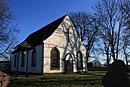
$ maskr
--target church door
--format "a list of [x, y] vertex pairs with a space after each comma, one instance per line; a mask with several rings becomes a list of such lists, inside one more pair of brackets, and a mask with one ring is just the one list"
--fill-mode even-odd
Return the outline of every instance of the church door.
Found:
[[66, 55], [64, 60], [65, 62], [65, 70], [64, 70], [66, 74], [69, 73], [73, 73], [73, 59], [71, 54], [69, 53], [67, 54]]

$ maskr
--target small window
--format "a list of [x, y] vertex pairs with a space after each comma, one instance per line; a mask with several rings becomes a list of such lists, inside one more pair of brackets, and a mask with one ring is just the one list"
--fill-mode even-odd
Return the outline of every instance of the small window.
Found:
[[14, 59], [14, 67], [16, 67], [17, 55], [18, 54], [15, 54]]
[[35, 67], [36, 66], [36, 62], [37, 54], [35, 48], [32, 52], [32, 55], [31, 66]]
[[77, 69], [82, 69], [83, 67], [83, 62], [82, 53], [83, 52], [79, 51], [77, 53]]
[[60, 69], [60, 54], [59, 50], [55, 47], [51, 50], [51, 69], [57, 69], [55, 70]]
[[25, 55], [24, 50], [21, 54], [22, 56], [21, 63], [21, 67], [24, 67], [25, 63]]

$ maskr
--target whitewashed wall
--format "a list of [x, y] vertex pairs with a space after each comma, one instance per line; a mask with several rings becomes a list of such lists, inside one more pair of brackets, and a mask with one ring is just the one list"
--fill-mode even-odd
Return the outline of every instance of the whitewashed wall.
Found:
[[[43, 73], [43, 54], [44, 56], [43, 51], [43, 45], [39, 45], [35, 47], [36, 53], [37, 54], [36, 61], [36, 66], [34, 67], [31, 66], [32, 53], [33, 49], [29, 50], [28, 53], [28, 72], [35, 73]], [[26, 72], [26, 68], [27, 64], [26, 66], [27, 56], [27, 52], [26, 50], [25, 58], [24, 67], [21, 66], [22, 56], [21, 52], [22, 54], [21, 50], [19, 53], [16, 53], [12, 55], [11, 72], [12, 71], [17, 71], [17, 64], [19, 64], [18, 67], [18, 72]], [[16, 63], [16, 67], [14, 67], [14, 63], [15, 55], [17, 55]], [[19, 54], [19, 63], [17, 63], [18, 57]]]
[[[44, 58], [44, 73], [60, 73], [64, 72], [64, 64], [63, 59], [64, 59], [66, 54], [69, 53], [71, 53], [75, 58], [76, 56], [77, 51], [80, 51], [78, 50], [84, 51], [84, 52], [81, 53], [83, 53], [83, 57], [85, 57], [86, 52], [85, 54], [85, 47], [82, 45], [81, 40], [80, 40], [78, 35], [74, 27], [74, 26], [70, 20], [68, 16], [66, 16], [66, 17], [61, 24], [62, 25], [59, 25], [57, 29], [55, 31], [48, 39], [44, 41], [44, 55], [45, 53]], [[60, 53], [60, 70], [50, 70], [50, 62], [51, 56], [50, 58], [51, 54], [50, 53], [53, 47], [55, 47], [55, 46], [59, 49]], [[77, 72], [76, 63], [77, 65], [76, 61], [77, 63], [76, 58], [73, 63], [74, 71], [72, 72]], [[70, 41], [69, 43], [67, 42], [68, 40], [67, 32], [66, 34], [65, 31], [66, 33], [68, 28], [69, 30], [69, 41]], [[83, 65], [85, 68], [85, 62], [82, 63], [84, 63]], [[82, 60], [86, 61], [84, 59]]]
[[[21, 72], [26, 72], [26, 64], [27, 58], [27, 54], [23, 54], [25, 55], [25, 58], [24, 67], [21, 66], [22, 56], [22, 51], [20, 51], [19, 54], [19, 62], [18, 71]], [[16, 65], [16, 67], [17, 67], [17, 66]]]
[[[11, 64], [11, 71], [16, 71], [17, 69], [18, 68], [14, 67], [14, 60], [15, 62], [14, 58], [15, 59], [15, 55], [18, 55], [18, 53], [12, 55]], [[17, 64], [16, 62], [16, 67], [17, 65]], [[17, 61], [17, 58], [16, 60]]]
[[32, 54], [33, 49], [29, 51], [29, 53], [28, 60], [29, 58], [28, 63], [28, 72], [37, 73], [42, 73], [43, 72], [42, 67], [43, 69], [43, 45], [39, 45], [35, 47], [37, 57], [36, 58], [36, 66], [34, 67], [31, 66], [31, 62]]

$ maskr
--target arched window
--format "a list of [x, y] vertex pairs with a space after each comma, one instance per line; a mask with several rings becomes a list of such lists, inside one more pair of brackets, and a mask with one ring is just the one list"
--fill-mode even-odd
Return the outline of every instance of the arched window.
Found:
[[14, 59], [14, 67], [16, 67], [17, 55], [18, 54], [15, 54]]
[[21, 54], [22, 56], [21, 63], [21, 67], [24, 67], [25, 63], [25, 55], [24, 50]]
[[35, 67], [36, 66], [36, 62], [37, 54], [35, 49], [33, 49], [32, 54], [31, 66]]
[[52, 47], [51, 54], [51, 69], [60, 69], [60, 54], [59, 50], [55, 47], [53, 49]]
[[77, 53], [77, 69], [83, 69], [83, 61], [82, 52], [79, 50]]

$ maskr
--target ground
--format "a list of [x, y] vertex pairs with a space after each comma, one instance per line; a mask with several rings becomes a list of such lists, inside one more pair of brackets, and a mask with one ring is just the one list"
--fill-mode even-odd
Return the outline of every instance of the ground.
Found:
[[18, 77], [10, 77], [10, 82], [8, 86], [9, 87], [103, 87], [102, 82], [102, 78], [104, 74], [105, 76], [105, 71], [89, 71], [89, 72], [81, 74], [52, 74], [36, 75], [30, 75], [29, 77], [25, 77], [25, 75], [21, 75]]

